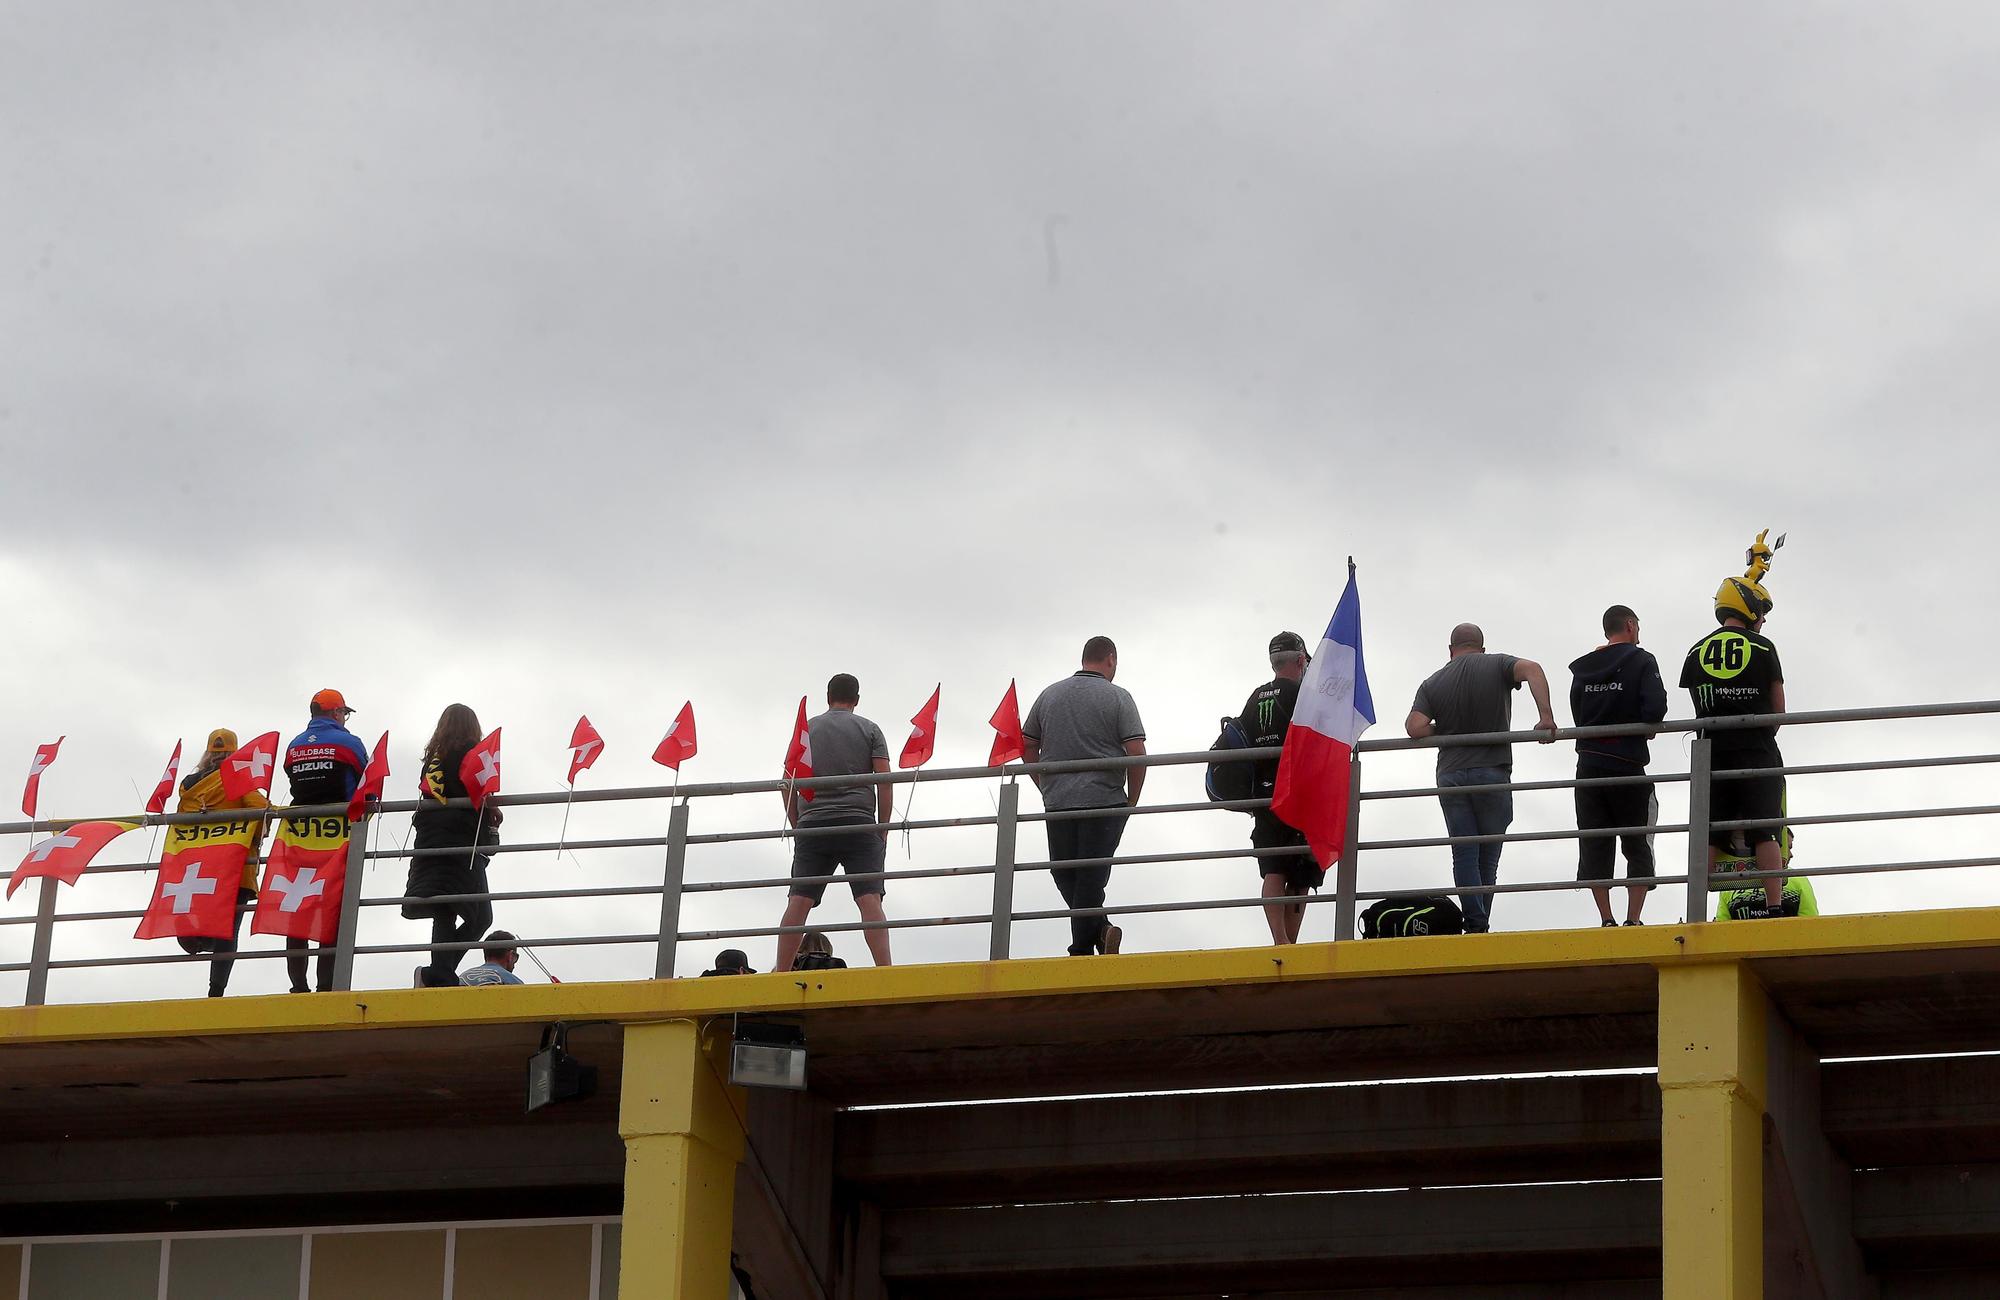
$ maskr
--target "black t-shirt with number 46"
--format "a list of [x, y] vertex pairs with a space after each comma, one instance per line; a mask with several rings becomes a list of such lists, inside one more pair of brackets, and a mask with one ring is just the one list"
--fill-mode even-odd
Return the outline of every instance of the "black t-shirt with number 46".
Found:
[[[1784, 680], [1777, 650], [1769, 639], [1745, 628], [1720, 626], [1688, 650], [1679, 683], [1690, 691], [1697, 718], [1762, 715], [1773, 712], [1772, 686]], [[1712, 733], [1715, 754], [1753, 755], [1781, 763], [1774, 728], [1733, 728]]]

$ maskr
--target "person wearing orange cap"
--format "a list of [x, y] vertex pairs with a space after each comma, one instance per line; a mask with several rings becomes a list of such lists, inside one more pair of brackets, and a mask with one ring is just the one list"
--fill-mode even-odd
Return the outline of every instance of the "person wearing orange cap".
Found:
[[[191, 813], [241, 809], [264, 809], [270, 805], [265, 795], [254, 789], [233, 800], [227, 797], [222, 789], [221, 762], [240, 747], [236, 733], [223, 727], [210, 732], [203, 756], [195, 769], [182, 779], [177, 813]], [[177, 939], [183, 951], [190, 954], [211, 953], [235, 953], [238, 949], [243, 918], [257, 894], [256, 846], [253, 842], [251, 855], [245, 859], [237, 897], [236, 933], [229, 938], [186, 936]], [[208, 997], [223, 997], [234, 966], [233, 959], [223, 958], [209, 962]]]
[[[294, 806], [345, 805], [352, 799], [370, 759], [365, 745], [345, 727], [346, 719], [354, 713], [339, 690], [328, 688], [311, 696], [308, 728], [291, 742], [284, 755], [284, 766], [291, 788], [291, 801]], [[286, 949], [299, 955], [286, 957], [291, 992], [307, 992], [307, 940], [287, 937]], [[322, 944], [315, 971], [317, 991], [331, 991], [333, 954]]]

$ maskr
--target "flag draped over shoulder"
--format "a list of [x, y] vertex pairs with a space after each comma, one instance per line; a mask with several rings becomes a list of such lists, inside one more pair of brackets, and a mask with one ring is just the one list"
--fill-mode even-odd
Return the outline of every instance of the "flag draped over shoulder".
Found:
[[55, 879], [73, 886], [94, 858], [112, 839], [135, 827], [137, 823], [117, 821], [78, 822], [34, 844], [13, 873], [7, 885], [6, 896], [11, 898], [20, 885], [29, 879], [39, 877]]
[[1000, 766], [1024, 754], [1024, 746], [1016, 683], [1011, 679], [1009, 687], [989, 722], [996, 734], [989, 756], [988, 766]]
[[653, 761], [678, 772], [682, 762], [696, 755], [698, 746], [695, 717], [690, 700], [684, 703], [670, 730], [657, 747], [652, 756]]
[[936, 738], [937, 721], [941, 692], [941, 683], [927, 702], [911, 720], [914, 728], [899, 757], [898, 764], [899, 769], [919, 768], [933, 756]]
[[235, 932], [237, 897], [249, 856], [254, 850], [262, 819], [254, 816], [229, 821], [170, 827], [151, 898], [135, 932], [135, 938], [231, 937]]
[[1271, 806], [1272, 814], [1303, 833], [1322, 865], [1331, 865], [1345, 847], [1353, 748], [1376, 717], [1365, 670], [1358, 591], [1351, 561], [1348, 582], [1305, 676], [1283, 745]]
[[283, 818], [270, 853], [257, 900], [252, 933], [280, 935], [327, 944], [337, 938], [351, 829], [348, 819], [337, 814]]

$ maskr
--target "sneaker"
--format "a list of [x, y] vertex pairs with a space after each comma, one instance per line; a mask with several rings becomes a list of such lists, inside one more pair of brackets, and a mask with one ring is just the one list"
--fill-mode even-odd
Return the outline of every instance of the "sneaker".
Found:
[[424, 977], [425, 967], [419, 966], [414, 968], [413, 983], [413, 988], [423, 988], [427, 986]]
[[1624, 921], [1623, 924], [1628, 927], [1636, 927], [1643, 926], [1643, 922], [1636, 919]]
[[1120, 950], [1120, 946], [1122, 942], [1122, 929], [1115, 925], [1107, 925], [1103, 930], [1100, 943], [1101, 951], [1107, 955], [1117, 954]]
[[1619, 924], [1614, 920], [1610, 919], [1606, 919], [1601, 922], [1601, 928], [1616, 928]]

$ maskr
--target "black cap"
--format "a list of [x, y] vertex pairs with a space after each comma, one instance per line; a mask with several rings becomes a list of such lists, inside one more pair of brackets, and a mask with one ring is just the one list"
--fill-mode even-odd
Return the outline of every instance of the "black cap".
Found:
[[747, 955], [740, 949], [724, 949], [716, 955], [715, 968], [721, 971], [739, 971], [743, 973], [757, 973], [748, 963]]
[[1306, 643], [1299, 634], [1287, 630], [1274, 635], [1269, 644], [1269, 653], [1274, 655], [1285, 652], [1305, 653], [1307, 649]]

